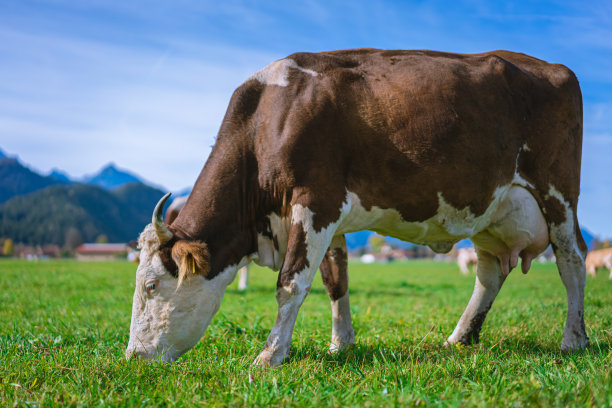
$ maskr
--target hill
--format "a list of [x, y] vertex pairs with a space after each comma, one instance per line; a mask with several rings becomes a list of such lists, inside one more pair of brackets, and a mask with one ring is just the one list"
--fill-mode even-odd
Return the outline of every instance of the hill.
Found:
[[105, 234], [111, 242], [125, 242], [135, 239], [150, 220], [152, 210], [159, 199], [165, 193], [140, 183], [133, 183], [115, 191], [110, 192], [99, 187], [81, 184], [52, 186], [26, 195], [15, 197], [0, 206], [0, 236], [12, 238], [16, 242], [20, 242], [32, 245], [47, 243], [53, 243], [61, 246], [65, 244], [69, 230], [78, 230], [83, 242], [93, 242], [100, 234]]
[[122, 186], [129, 183], [144, 183], [141, 179], [128, 171], [117, 168], [115, 164], [110, 163], [97, 173], [91, 176], [86, 176], [83, 180], [86, 184], [95, 185], [103, 188], [109, 190]]
[[52, 178], [66, 184], [72, 183], [72, 181], [67, 173], [63, 171], [56, 168], [54, 168], [48, 175], [48, 177]]
[[60, 184], [64, 184], [67, 182], [50, 177], [43, 176], [31, 170], [20, 163], [16, 158], [2, 157], [0, 160], [0, 204], [16, 196], [26, 194], [39, 190], [52, 185]]

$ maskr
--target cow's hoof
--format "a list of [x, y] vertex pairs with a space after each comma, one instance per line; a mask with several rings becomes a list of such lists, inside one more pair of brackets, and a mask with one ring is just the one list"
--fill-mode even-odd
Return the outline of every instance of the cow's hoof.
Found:
[[448, 340], [443, 343], [443, 346], [450, 349], [451, 348], [460, 348], [465, 346], [466, 345], [459, 341], [454, 341]]
[[253, 363], [253, 365], [258, 365], [264, 367], [278, 367], [282, 364], [284, 360], [284, 356], [283, 356], [278, 353], [274, 353], [268, 350], [263, 350], [258, 356]]
[[328, 354], [335, 354], [341, 352], [350, 350], [354, 348], [356, 344], [349, 342], [333, 342], [335, 343], [331, 343], [328, 350]]
[[589, 338], [584, 334], [578, 335], [574, 332], [573, 336], [564, 336], [561, 346], [561, 351], [565, 353], [585, 349], [589, 344]]

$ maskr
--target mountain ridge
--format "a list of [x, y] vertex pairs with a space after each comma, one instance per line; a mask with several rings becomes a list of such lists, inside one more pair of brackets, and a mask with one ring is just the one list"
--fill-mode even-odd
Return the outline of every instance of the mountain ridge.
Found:
[[[0, 236], [10, 238], [17, 242], [33, 245], [42, 244], [55, 244], [61, 246], [65, 245], [69, 229], [76, 229], [81, 235], [83, 242], [93, 242], [101, 235], [106, 235], [111, 242], [126, 242], [137, 239], [138, 235], [150, 220], [153, 208], [164, 192], [141, 183], [135, 183], [125, 186], [120, 191], [109, 191], [97, 186], [76, 183], [69, 185], [54, 185], [25, 195], [17, 196], [0, 205]], [[134, 201], [135, 196], [138, 200]]]

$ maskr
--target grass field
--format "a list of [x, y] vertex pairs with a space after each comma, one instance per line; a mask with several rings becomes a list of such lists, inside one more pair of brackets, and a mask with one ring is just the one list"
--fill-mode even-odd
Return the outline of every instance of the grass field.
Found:
[[612, 406], [612, 283], [604, 273], [587, 281], [586, 320], [591, 346], [586, 351], [565, 355], [559, 352], [566, 307], [565, 292], [554, 264], [536, 264], [526, 277], [515, 270], [508, 279], [486, 321], [477, 346], [445, 348], [441, 345], [452, 331], [471, 294], [474, 276], [462, 277], [454, 264], [419, 261], [381, 265], [350, 264], [351, 300], [357, 345], [353, 350], [334, 356], [326, 354], [331, 330], [329, 300], [317, 275], [312, 291], [298, 315], [290, 361], [280, 369], [255, 368], [250, 365], [262, 347], [277, 313], [274, 293], [276, 274], [266, 269], [252, 268], [248, 292], [240, 293], [230, 286], [219, 312], [200, 343], [172, 365], [126, 361], [123, 353], [128, 340], [135, 265], [127, 263], [87, 263], [68, 261], [29, 262], [2, 260], [0, 264], [0, 398], [1, 406], [193, 406], [396, 406]]

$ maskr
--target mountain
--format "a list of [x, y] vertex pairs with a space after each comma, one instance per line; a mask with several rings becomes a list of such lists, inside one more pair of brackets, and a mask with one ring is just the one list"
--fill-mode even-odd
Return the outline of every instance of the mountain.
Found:
[[165, 193], [158, 189], [139, 182], [132, 182], [113, 189], [111, 193], [125, 205], [130, 206], [140, 211], [142, 210], [146, 215], [143, 219], [147, 219], [149, 223], [155, 206], [159, 200]]
[[6, 157], [6, 155], [2, 149], [0, 149], [0, 158], [2, 158]]
[[142, 180], [135, 175], [125, 170], [119, 169], [114, 163], [110, 163], [97, 173], [91, 176], [86, 176], [83, 180], [86, 184], [95, 185], [103, 188], [109, 190], [122, 186], [129, 183], [137, 182], [142, 183]]
[[36, 191], [55, 184], [64, 184], [65, 182], [49, 177], [43, 176], [31, 170], [20, 163], [17, 159], [4, 156], [0, 160], [0, 204], [15, 196], [26, 194]]
[[82, 184], [52, 186], [26, 195], [14, 197], [0, 206], [0, 236], [12, 238], [16, 242], [31, 244], [53, 243], [62, 246], [66, 241], [69, 230], [78, 230], [84, 242], [93, 242], [100, 234], [105, 234], [111, 242], [126, 242], [136, 239], [146, 224], [150, 222], [154, 206], [164, 193], [151, 187], [138, 183], [124, 186], [121, 190], [110, 192], [99, 187]]
[[63, 183], [68, 184], [72, 182], [72, 181], [67, 173], [63, 171], [56, 168], [53, 168], [51, 172], [46, 176], [56, 180], [57, 180]]
[[584, 240], [589, 250], [593, 249], [592, 247], [595, 236], [589, 231], [585, 228], [581, 226], [580, 230], [582, 234]]
[[190, 194], [192, 190], [192, 187], [187, 187], [180, 190], [173, 192], [172, 197], [175, 198], [191, 195]]

